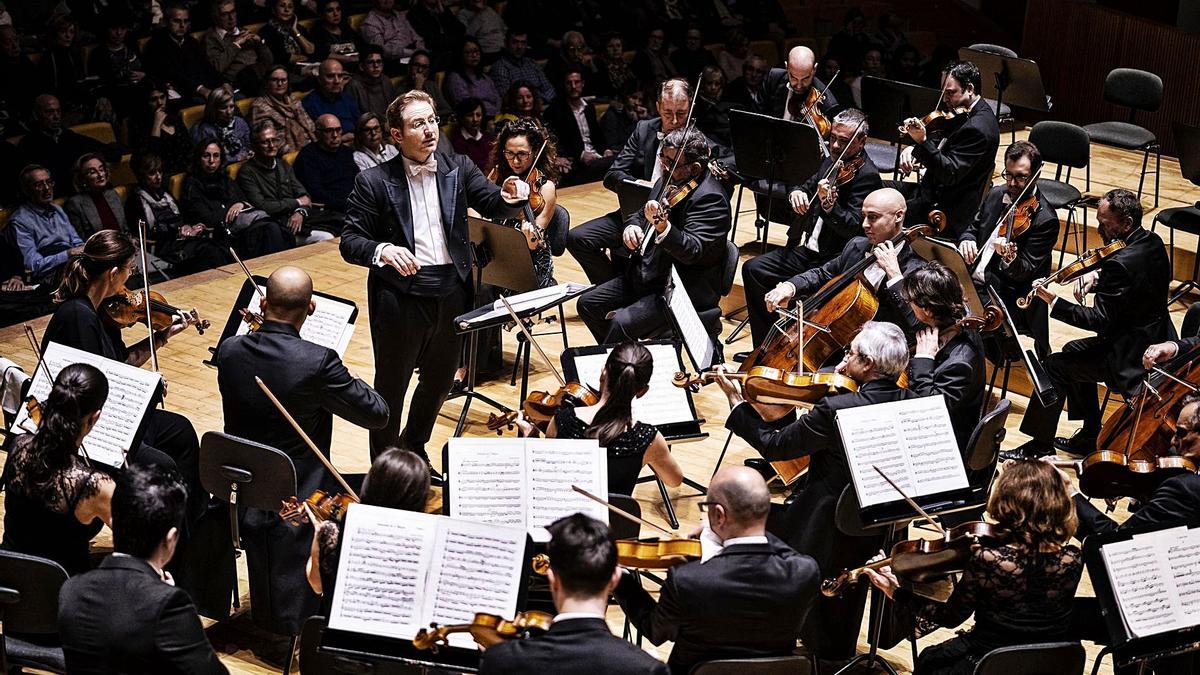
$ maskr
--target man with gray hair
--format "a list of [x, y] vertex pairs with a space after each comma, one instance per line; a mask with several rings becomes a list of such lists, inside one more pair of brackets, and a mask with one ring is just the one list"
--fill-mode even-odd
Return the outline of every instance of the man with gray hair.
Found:
[[[917, 393], [898, 387], [897, 380], [908, 365], [908, 348], [904, 331], [892, 323], [867, 321], [835, 370], [859, 384], [856, 392], [825, 397], [807, 413], [790, 422], [785, 419], [794, 412], [781, 406], [766, 406], [745, 402], [739, 385], [720, 374], [718, 381], [732, 408], [725, 425], [771, 462], [809, 457], [807, 487], [788, 505], [786, 516], [789, 531], [781, 533], [796, 551], [813, 557], [825, 575], [862, 564], [881, 548], [884, 535], [854, 537], [841, 533], [835, 522], [838, 500], [851, 483], [849, 466], [836, 422], [838, 410], [919, 397]], [[831, 660], [848, 658], [854, 655], [867, 589], [863, 584], [839, 598], [821, 598], [802, 630], [802, 640], [818, 657]]]
[[657, 603], [641, 585], [636, 575], [626, 572], [613, 593], [633, 625], [652, 643], [675, 642], [668, 662], [673, 673], [688, 673], [696, 663], [720, 659], [784, 656], [792, 654], [799, 631], [816, 599], [821, 573], [813, 558], [799, 554], [765, 529], [771, 505], [769, 489], [760, 474], [746, 467], [725, 466], [713, 478], [701, 510], [706, 513], [702, 559], [673, 567], [668, 573]]

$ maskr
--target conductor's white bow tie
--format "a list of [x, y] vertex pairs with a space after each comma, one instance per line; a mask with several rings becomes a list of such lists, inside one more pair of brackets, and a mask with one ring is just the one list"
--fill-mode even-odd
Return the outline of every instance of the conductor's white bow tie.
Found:
[[409, 162], [407, 167], [410, 176], [415, 177], [419, 176], [423, 172], [427, 172], [431, 174], [436, 174], [437, 170], [437, 160], [432, 154], [424, 163]]

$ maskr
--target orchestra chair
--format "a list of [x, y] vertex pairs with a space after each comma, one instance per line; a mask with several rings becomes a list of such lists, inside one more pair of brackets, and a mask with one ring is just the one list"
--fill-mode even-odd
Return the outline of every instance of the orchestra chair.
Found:
[[1124, 149], [1143, 152], [1143, 161], [1137, 194], [1140, 199], [1147, 170], [1150, 152], [1154, 151], [1156, 155], [1154, 195], [1153, 207], [1158, 208], [1161, 147], [1153, 131], [1134, 124], [1137, 111], [1156, 112], [1161, 105], [1163, 94], [1163, 81], [1157, 74], [1130, 68], [1116, 68], [1109, 72], [1105, 81], [1103, 95], [1106, 102], [1130, 109], [1128, 122], [1110, 121], [1091, 124], [1083, 126], [1093, 143]]
[[[1006, 422], [1011, 409], [1011, 402], [1007, 399], [1000, 399], [994, 407], [983, 416], [973, 431], [963, 452], [965, 468], [969, 471], [979, 471], [995, 467], [1003, 441], [1006, 435]], [[986, 496], [988, 485], [981, 488]]]
[[798, 655], [789, 656], [715, 660], [696, 664], [690, 671], [690, 675], [794, 675], [802, 671], [800, 666], [807, 661], [810, 666], [810, 673], [818, 673], [814, 656], [806, 658]]
[[997, 648], [987, 653], [975, 668], [974, 675], [1080, 675], [1084, 670], [1086, 654], [1080, 642], [1055, 642]]
[[[1172, 129], [1179, 153], [1180, 170], [1183, 177], [1195, 185], [1200, 186], [1200, 128], [1178, 122], [1172, 122]], [[1160, 222], [1169, 229], [1169, 249], [1172, 273], [1174, 272], [1175, 234], [1177, 229], [1196, 235], [1200, 241], [1200, 202], [1190, 206], [1166, 208], [1157, 213], [1153, 220], [1151, 232]], [[1169, 303], [1174, 303], [1191, 290], [1200, 288], [1200, 245], [1194, 253], [1194, 262], [1191, 277], [1177, 288]]]
[[[997, 118], [998, 124], [1002, 124], [1006, 121], [1010, 124], [1011, 142], [1015, 142], [1016, 122], [1010, 106], [1001, 102], [998, 108], [996, 99], [984, 98], [986, 104], [990, 107]], [[969, 46], [968, 49], [993, 54], [1007, 58], [1019, 58], [1018, 54], [1012, 49], [999, 45], [987, 43], [976, 43]]]
[[[1053, 121], [1040, 121], [1031, 129], [1028, 140], [1037, 147], [1042, 156], [1043, 166], [1043, 177], [1039, 177], [1037, 189], [1054, 210], [1066, 209], [1068, 213], [1060, 249], [1059, 267], [1062, 266], [1068, 237], [1074, 236], [1075, 250], [1081, 254], [1087, 247], [1087, 204], [1080, 190], [1070, 183], [1072, 169], [1083, 169], [1085, 173], [1085, 189], [1090, 189], [1090, 143], [1088, 133], [1081, 127], [1067, 122]], [[1044, 177], [1047, 163], [1056, 164], [1054, 178]], [[1076, 221], [1076, 209], [1082, 207], [1083, 217]], [[1082, 246], [1079, 240], [1082, 233]]]
[[0, 656], [0, 672], [23, 672], [23, 667], [56, 673], [66, 673], [65, 660], [62, 648], [39, 645], [9, 634], [57, 636], [58, 594], [69, 576], [58, 563], [46, 559], [14, 552], [0, 550]]

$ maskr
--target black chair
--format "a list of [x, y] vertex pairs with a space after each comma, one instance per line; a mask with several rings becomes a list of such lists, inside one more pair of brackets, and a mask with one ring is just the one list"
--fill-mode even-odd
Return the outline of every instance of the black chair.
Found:
[[697, 664], [690, 670], [690, 675], [794, 675], [800, 672], [800, 665], [809, 662], [812, 673], [817, 673], [816, 669], [811, 660], [797, 655], [790, 656], [737, 659], [726, 659], [710, 661]]
[[983, 416], [973, 431], [964, 450], [964, 464], [969, 471], [980, 471], [995, 466], [1002, 443], [1006, 435], [1006, 421], [1011, 409], [1011, 402], [1007, 399], [1000, 399], [996, 406]]
[[1107, 103], [1130, 108], [1128, 122], [1112, 121], [1091, 124], [1084, 127], [1092, 142], [1129, 150], [1141, 151], [1144, 155], [1137, 194], [1140, 199], [1147, 170], [1149, 155], [1152, 149], [1156, 155], [1154, 198], [1153, 206], [1157, 209], [1159, 201], [1159, 170], [1161, 158], [1160, 146], [1154, 133], [1134, 123], [1138, 110], [1153, 112], [1159, 110], [1163, 95], [1163, 83], [1161, 78], [1155, 74], [1142, 70], [1127, 68], [1116, 68], [1108, 73], [1104, 86], [1104, 98]]
[[[641, 523], [622, 517], [616, 514], [610, 514], [610, 528], [612, 535], [615, 539], [635, 539], [640, 537]], [[611, 505], [637, 517], [641, 518], [641, 509], [640, 504], [633, 496], [614, 493], [608, 493], [608, 500]]]
[[360, 675], [366, 673], [373, 675], [417, 675], [427, 671], [420, 667], [382, 658], [368, 658], [323, 652], [319, 650], [327, 619], [320, 616], [312, 616], [307, 619], [302, 628], [299, 640], [299, 667], [301, 673], [319, 673], [325, 675]]
[[[726, 255], [723, 265], [720, 293], [722, 297], [728, 295], [732, 290], [735, 280], [740, 253], [739, 247], [731, 241], [726, 240]], [[720, 345], [717, 339], [720, 333], [720, 321], [722, 313], [719, 307], [707, 309], [699, 312], [700, 319], [719, 349]]]
[[[1200, 186], [1200, 128], [1173, 121], [1172, 128], [1179, 153], [1180, 169], [1182, 176], [1194, 184]], [[1200, 201], [1192, 206], [1168, 208], [1156, 213], [1150, 230], [1154, 231], [1158, 223], [1163, 223], [1169, 230], [1169, 247], [1172, 275], [1174, 271], [1175, 234], [1177, 229], [1200, 237]], [[1194, 257], [1194, 264], [1190, 278], [1178, 287], [1170, 300], [1171, 304], [1179, 299], [1191, 289], [1200, 289], [1200, 250], [1196, 250]]]
[[1056, 642], [1005, 647], [992, 650], [978, 663], [974, 671], [974, 675], [1077, 675], [1082, 673], [1085, 665], [1086, 652], [1079, 642]]
[[[1084, 128], [1067, 122], [1043, 121], [1034, 125], [1030, 132], [1029, 141], [1037, 147], [1042, 156], [1043, 166], [1048, 163], [1056, 165], [1054, 178], [1039, 178], [1037, 189], [1053, 209], [1068, 209], [1067, 221], [1060, 249], [1059, 267], [1062, 266], [1068, 237], [1074, 235], [1076, 251], [1081, 252], [1087, 248], [1087, 207], [1081, 191], [1070, 183], [1072, 169], [1085, 169], [1085, 189], [1090, 189], [1090, 139]], [[1078, 207], [1083, 207], [1083, 217], [1077, 220], [1075, 216]], [[1048, 171], [1043, 167], [1043, 176]]]
[[[1016, 122], [1009, 105], [1000, 102], [998, 107], [996, 99], [985, 98], [987, 105], [992, 108], [993, 112], [997, 116], [998, 123], [1003, 124], [1006, 120], [1009, 124], [1012, 139], [1011, 143], [1016, 141], [1015, 136]], [[1016, 52], [1004, 46], [987, 43], [978, 43], [969, 45], [968, 49], [989, 53], [1008, 58], [1019, 58]]]
[[0, 550], [0, 655], [0, 671], [7, 673], [24, 668], [33, 668], [58, 673], [67, 673], [62, 647], [46, 647], [14, 636], [13, 634], [54, 636], [58, 633], [57, 615], [59, 591], [69, 576], [61, 566], [50, 560], [14, 552]]

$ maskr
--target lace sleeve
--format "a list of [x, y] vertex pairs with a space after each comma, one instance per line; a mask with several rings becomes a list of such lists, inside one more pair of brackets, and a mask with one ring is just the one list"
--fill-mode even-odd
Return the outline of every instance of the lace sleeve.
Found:
[[944, 604], [911, 594], [907, 594], [907, 601], [913, 612], [919, 635], [926, 635], [939, 627], [954, 628], [961, 624], [974, 613], [980, 586], [988, 583], [992, 576], [991, 571], [996, 563], [996, 558], [994, 549], [981, 548], [976, 551], [949, 598]]
[[330, 578], [336, 573], [337, 561], [337, 553], [341, 530], [337, 523], [330, 521], [325, 521], [320, 524], [317, 534], [320, 571], [325, 578]]

